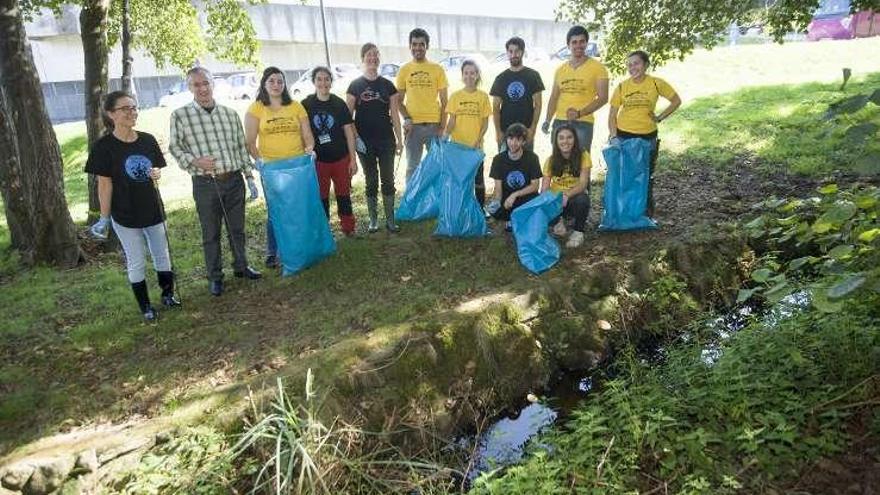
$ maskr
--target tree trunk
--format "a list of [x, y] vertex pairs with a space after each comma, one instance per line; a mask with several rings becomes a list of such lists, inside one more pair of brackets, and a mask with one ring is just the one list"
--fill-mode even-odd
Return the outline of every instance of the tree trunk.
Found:
[[121, 31], [122, 63], [121, 89], [130, 93], [131, 95], [136, 96], [136, 89], [133, 82], [133, 75], [132, 71], [133, 59], [131, 55], [130, 7], [130, 0], [123, 0], [122, 5], [122, 27]]
[[0, 150], [0, 180], [13, 247], [21, 253], [21, 260], [27, 263], [45, 262], [67, 267], [75, 266], [81, 258], [75, 227], [71, 219], [65, 198], [61, 155], [57, 140], [46, 109], [38, 75], [30, 52], [18, 0], [0, 0], [0, 96]]
[[[79, 17], [84, 58], [85, 118], [89, 147], [104, 134], [105, 128], [103, 120], [102, 101], [108, 90], [108, 63], [109, 51], [107, 39], [107, 23], [110, 0], [86, 0], [84, 4]], [[100, 207], [97, 191], [97, 178], [90, 173], [88, 177], [89, 201], [88, 221], [92, 223], [99, 215]]]

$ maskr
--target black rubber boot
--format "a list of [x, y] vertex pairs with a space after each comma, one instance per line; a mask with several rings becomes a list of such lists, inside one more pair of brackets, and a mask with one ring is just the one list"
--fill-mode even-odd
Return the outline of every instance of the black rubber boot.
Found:
[[167, 308], [179, 307], [181, 304], [179, 300], [174, 297], [174, 273], [171, 271], [159, 271], [157, 274], [158, 284], [162, 291], [161, 299], [163, 305]]
[[146, 281], [136, 282], [131, 284], [132, 290], [134, 294], [145, 322], [151, 323], [156, 321], [158, 317], [157, 311], [151, 306], [147, 286]]
[[378, 217], [378, 196], [367, 196], [366, 198], [369, 218], [368, 231], [370, 233], [374, 233], [379, 230]]
[[395, 195], [383, 195], [383, 204], [386, 223], [386, 227], [389, 232], [396, 233], [400, 231], [400, 227], [395, 222], [395, 214], [394, 210], [395, 206]]

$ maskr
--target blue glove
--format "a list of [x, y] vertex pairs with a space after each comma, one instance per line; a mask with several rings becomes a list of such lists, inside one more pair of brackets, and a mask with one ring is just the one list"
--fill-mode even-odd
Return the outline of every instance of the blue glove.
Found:
[[542, 124], [541, 128], [543, 133], [545, 134], [549, 134], [550, 132], [550, 125], [551, 127], [550, 121], [546, 121]]
[[89, 231], [92, 236], [98, 239], [105, 240], [108, 238], [110, 223], [110, 218], [102, 216], [90, 227]]
[[357, 137], [356, 140], [356, 151], [359, 153], [366, 154], [367, 152], [367, 148], [365, 142], [360, 138], [362, 137]]
[[262, 173], [264, 166], [264, 164], [263, 159], [259, 158], [255, 160], [254, 166], [257, 170], [258, 172]]
[[256, 184], [253, 178], [247, 178], [247, 186], [250, 194], [248, 200], [252, 201], [256, 200], [259, 196], [259, 192], [257, 188]]

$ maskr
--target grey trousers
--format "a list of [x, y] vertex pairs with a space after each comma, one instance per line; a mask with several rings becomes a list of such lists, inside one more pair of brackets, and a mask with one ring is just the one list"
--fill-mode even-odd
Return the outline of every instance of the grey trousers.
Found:
[[171, 271], [171, 264], [168, 245], [166, 241], [165, 223], [161, 222], [155, 225], [143, 228], [133, 228], [125, 227], [113, 221], [113, 228], [117, 235], [124, 250], [128, 277], [130, 283], [137, 283], [145, 280], [146, 259], [145, 240], [156, 271]]
[[425, 123], [421, 124], [413, 124], [412, 130], [406, 135], [405, 144], [407, 159], [406, 179], [408, 179], [419, 165], [421, 161], [424, 149], [429, 148], [432, 136], [436, 138], [439, 127], [439, 123]]
[[202, 231], [203, 248], [208, 279], [212, 281], [223, 279], [221, 245], [220, 240], [222, 227], [225, 222], [223, 215], [224, 208], [228, 217], [227, 236], [233, 255], [233, 269], [237, 272], [244, 271], [247, 266], [245, 248], [244, 215], [244, 181], [240, 172], [225, 180], [216, 180], [211, 177], [193, 176], [193, 194]]

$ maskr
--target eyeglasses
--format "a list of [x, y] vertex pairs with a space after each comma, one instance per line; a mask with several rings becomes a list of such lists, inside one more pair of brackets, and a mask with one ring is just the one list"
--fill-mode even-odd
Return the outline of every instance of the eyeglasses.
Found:
[[138, 107], [136, 106], [121, 106], [123, 107], [118, 107], [113, 109], [114, 113], [116, 111], [121, 111], [127, 113], [134, 113], [138, 111]]

